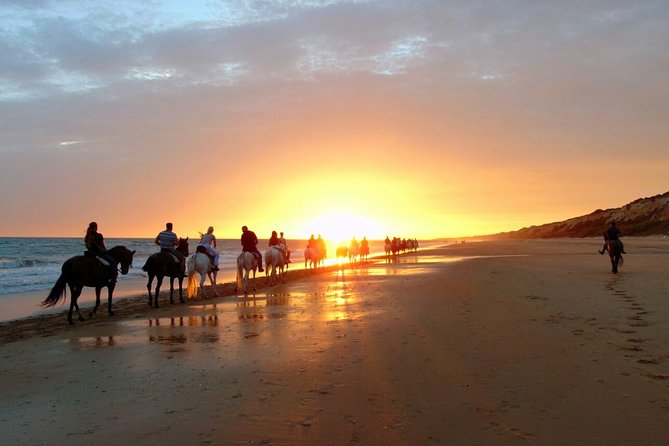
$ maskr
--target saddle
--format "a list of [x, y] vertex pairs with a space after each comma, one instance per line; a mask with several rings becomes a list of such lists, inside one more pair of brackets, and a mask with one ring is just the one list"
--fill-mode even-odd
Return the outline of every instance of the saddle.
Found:
[[84, 252], [84, 256], [89, 258], [93, 258], [98, 261], [101, 265], [105, 267], [109, 267], [110, 263], [106, 260], [104, 258], [100, 257], [94, 252], [88, 250]]
[[214, 264], [214, 256], [207, 250], [205, 246], [199, 245], [196, 248], [196, 252], [199, 253], [206, 254], [209, 259], [212, 265]]

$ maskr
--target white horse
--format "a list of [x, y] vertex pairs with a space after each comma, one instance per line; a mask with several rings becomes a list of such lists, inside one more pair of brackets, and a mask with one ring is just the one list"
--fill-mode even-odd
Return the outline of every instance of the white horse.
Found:
[[[189, 299], [196, 297], [201, 289], [206, 299], [207, 295], [204, 286], [205, 279], [208, 275], [212, 287], [214, 291], [214, 296], [218, 296], [216, 288], [216, 280], [217, 272], [212, 270], [213, 266], [208, 255], [201, 252], [196, 252], [187, 259], [186, 267], [188, 278], [188, 280], [186, 292]], [[199, 289], [195, 275], [197, 272], [200, 276]]]
[[307, 247], [304, 252], [305, 268], [307, 268], [307, 263], [312, 268], [316, 268], [322, 259], [321, 257], [320, 250], [316, 247]]
[[256, 271], [258, 267], [258, 263], [255, 255], [250, 252], [243, 251], [237, 258], [237, 274], [236, 278], [235, 293], [243, 284], [243, 290], [245, 295], [248, 294], [248, 286], [250, 271], [253, 271], [253, 279], [252, 284], [253, 290], [256, 290], [255, 283]]
[[[279, 271], [279, 273], [282, 279], [285, 277], [285, 261], [283, 253], [277, 248], [273, 247], [269, 247], [264, 253], [265, 267], [266, 276], [269, 276], [269, 285], [272, 286], [277, 283], [277, 268]], [[269, 271], [271, 266], [271, 272]]]

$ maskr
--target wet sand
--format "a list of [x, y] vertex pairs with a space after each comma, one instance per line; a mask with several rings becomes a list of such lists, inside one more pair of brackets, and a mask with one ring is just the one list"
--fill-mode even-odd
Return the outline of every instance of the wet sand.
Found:
[[295, 272], [287, 283], [244, 297], [231, 295], [179, 305], [150, 309], [141, 298], [119, 301], [113, 318], [102, 311], [93, 319], [67, 327], [63, 313], [0, 325], [0, 426], [5, 444], [116, 444], [120, 439], [137, 444], [455, 444], [460, 445], [523, 444], [558, 445], [664, 444], [669, 436], [669, 241], [659, 238], [627, 239], [625, 264], [618, 275], [611, 275], [607, 259], [598, 255], [600, 240], [547, 240], [468, 243], [402, 256], [397, 263], [380, 263], [319, 273]]

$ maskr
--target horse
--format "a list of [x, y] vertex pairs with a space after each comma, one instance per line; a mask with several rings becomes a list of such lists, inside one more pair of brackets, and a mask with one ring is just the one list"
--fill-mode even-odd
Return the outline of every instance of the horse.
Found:
[[[269, 276], [269, 285], [272, 286], [277, 283], [277, 268], [279, 271], [279, 273], [282, 279], [285, 277], [285, 269], [284, 271], [285, 261], [284, 256], [282, 252], [277, 248], [273, 247], [269, 247], [264, 254], [265, 264], [265, 268], [266, 276]], [[270, 266], [271, 268], [271, 274], [270, 271]]]
[[618, 272], [618, 267], [623, 265], [624, 261], [622, 254], [622, 243], [618, 240], [607, 240], [607, 250], [609, 254], [611, 262], [612, 268], [612, 273], [617, 274]]
[[352, 263], [357, 261], [358, 260], [359, 250], [359, 245], [356, 243], [351, 243], [348, 249], [348, 253], [349, 263]]
[[253, 271], [253, 280], [252, 282], [253, 290], [256, 290], [255, 284], [256, 270], [258, 267], [258, 262], [256, 257], [252, 252], [243, 251], [237, 258], [237, 272], [235, 288], [235, 293], [243, 284], [243, 290], [245, 295], [248, 294], [248, 285], [250, 272]]
[[384, 245], [384, 248], [386, 257], [388, 257], [391, 255], [392, 247], [390, 240], [387, 240]]
[[348, 255], [348, 248], [344, 245], [342, 244], [337, 247], [336, 252], [337, 262], [339, 263], [340, 258], [345, 260]]
[[366, 262], [368, 261], [369, 250], [369, 246], [367, 245], [361, 245], [360, 248], [360, 257], [361, 261]]
[[[174, 304], [173, 293], [174, 295], [174, 279], [177, 278], [179, 287], [179, 299], [181, 303], [185, 302], [183, 298], [183, 286], [184, 272], [181, 268], [181, 264], [177, 262], [174, 255], [167, 252], [159, 252], [150, 256], [142, 268], [148, 275], [147, 287], [149, 298], [148, 306], [152, 306], [155, 300], [155, 307], [159, 309], [159, 304], [158, 299], [163, 278], [166, 276], [170, 278], [170, 304]], [[176, 249], [185, 257], [189, 255], [188, 238], [180, 238]], [[154, 297], [151, 293], [152, 283], [155, 276], [157, 281]]]
[[307, 267], [307, 263], [312, 268], [317, 268], [322, 259], [319, 247], [307, 247], [304, 252], [305, 270]]
[[[186, 267], [188, 279], [186, 294], [189, 299], [197, 296], [201, 289], [206, 299], [207, 297], [204, 287], [204, 283], [207, 276], [209, 277], [211, 285], [214, 291], [214, 296], [218, 296], [216, 286], [216, 281], [217, 271], [213, 269], [213, 265], [207, 252], [206, 248], [202, 246], [198, 246], [195, 253], [187, 258]], [[195, 275], [197, 272], [200, 276], [199, 289]]]
[[[100, 304], [100, 294], [102, 288], [107, 287], [108, 291], [108, 314], [113, 316], [112, 305], [112, 298], [115, 287], [115, 282], [110, 282], [107, 273], [107, 267], [91, 256], [79, 255], [66, 260], [62, 266], [60, 276], [45, 300], [41, 303], [43, 307], [53, 307], [62, 298], [66, 298], [66, 286], [70, 286], [71, 300], [67, 318], [69, 324], [73, 324], [72, 315], [76, 307], [80, 322], [84, 320], [79, 307], [77, 301], [82, 292], [84, 287], [95, 287], [96, 303], [90, 317], [95, 314]], [[106, 252], [119, 264], [122, 275], [127, 274], [132, 262], [135, 251], [131, 251], [123, 246], [116, 246]]]

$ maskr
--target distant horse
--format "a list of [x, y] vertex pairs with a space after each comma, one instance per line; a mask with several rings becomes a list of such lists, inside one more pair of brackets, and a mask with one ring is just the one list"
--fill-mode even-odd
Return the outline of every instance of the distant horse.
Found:
[[236, 278], [235, 293], [243, 284], [243, 290], [245, 295], [248, 294], [248, 285], [250, 272], [253, 271], [253, 278], [252, 282], [253, 290], [256, 290], [255, 284], [256, 270], [258, 267], [258, 263], [255, 255], [251, 252], [243, 251], [237, 258], [237, 274]]
[[391, 249], [393, 256], [398, 255], [401, 247], [401, 243], [399, 239], [395, 238], [392, 242], [391, 245]]
[[[155, 308], [159, 307], [158, 299], [162, 282], [164, 277], [170, 277], [170, 304], [174, 304], [173, 293], [174, 295], [174, 279], [177, 278], [179, 287], [179, 299], [182, 304], [184, 302], [183, 295], [183, 286], [184, 272], [181, 268], [181, 264], [177, 260], [175, 256], [167, 252], [159, 252], [150, 256], [142, 268], [148, 275], [147, 289], [148, 289], [149, 300], [148, 304], [152, 307], [155, 300]], [[189, 255], [188, 238], [180, 238], [176, 249], [185, 257]], [[151, 293], [152, 283], [155, 276], [157, 281], [154, 297]]]
[[337, 263], [339, 263], [340, 258], [345, 260], [348, 256], [348, 248], [344, 245], [342, 244], [337, 247], [336, 252]]
[[359, 253], [359, 247], [358, 243], [351, 243], [348, 249], [348, 255], [349, 261], [350, 263], [355, 262], [357, 261]]
[[[95, 314], [100, 304], [100, 294], [102, 288], [107, 287], [108, 291], [108, 313], [112, 316], [112, 298], [115, 287], [115, 282], [108, 282], [107, 266], [101, 264], [95, 257], [82, 255], [73, 257], [65, 261], [61, 269], [61, 274], [48, 296], [41, 304], [45, 307], [52, 307], [62, 298], [66, 298], [66, 286], [70, 286], [71, 300], [67, 318], [69, 323], [73, 325], [72, 314], [76, 307], [80, 322], [84, 320], [79, 307], [77, 301], [82, 292], [84, 287], [95, 287], [96, 303], [91, 315]], [[116, 246], [107, 252], [119, 266], [123, 275], [127, 274], [132, 262], [135, 251], [131, 251], [123, 246]]]
[[[282, 279], [285, 277], [285, 270], [284, 272], [285, 261], [283, 253], [277, 248], [273, 247], [269, 247], [264, 253], [265, 265], [266, 276], [269, 276], [269, 285], [272, 286], [276, 284], [278, 279], [277, 276], [277, 269]], [[271, 272], [269, 271], [271, 266]]]
[[[186, 268], [188, 279], [186, 293], [189, 299], [196, 297], [201, 289], [205, 299], [207, 296], [204, 287], [204, 283], [207, 276], [208, 276], [214, 292], [214, 296], [218, 296], [216, 286], [216, 281], [217, 271], [213, 269], [213, 265], [205, 247], [200, 245], [196, 248], [196, 252], [187, 259]], [[197, 272], [200, 276], [199, 288], [195, 275]]]
[[392, 243], [388, 240], [387, 240], [384, 245], [385, 254], [388, 258], [391, 254], [392, 250]]
[[360, 249], [360, 260], [364, 262], [367, 262], [368, 260], [369, 250], [369, 246], [367, 245], [361, 244]]
[[317, 268], [322, 259], [319, 247], [307, 247], [304, 252], [305, 268], [307, 268], [308, 263], [310, 268]]
[[622, 250], [623, 246], [619, 240], [607, 240], [607, 250], [609, 253], [610, 258], [612, 267], [612, 273], [617, 274], [618, 272], [618, 267], [623, 265], [624, 261], [622, 254]]

